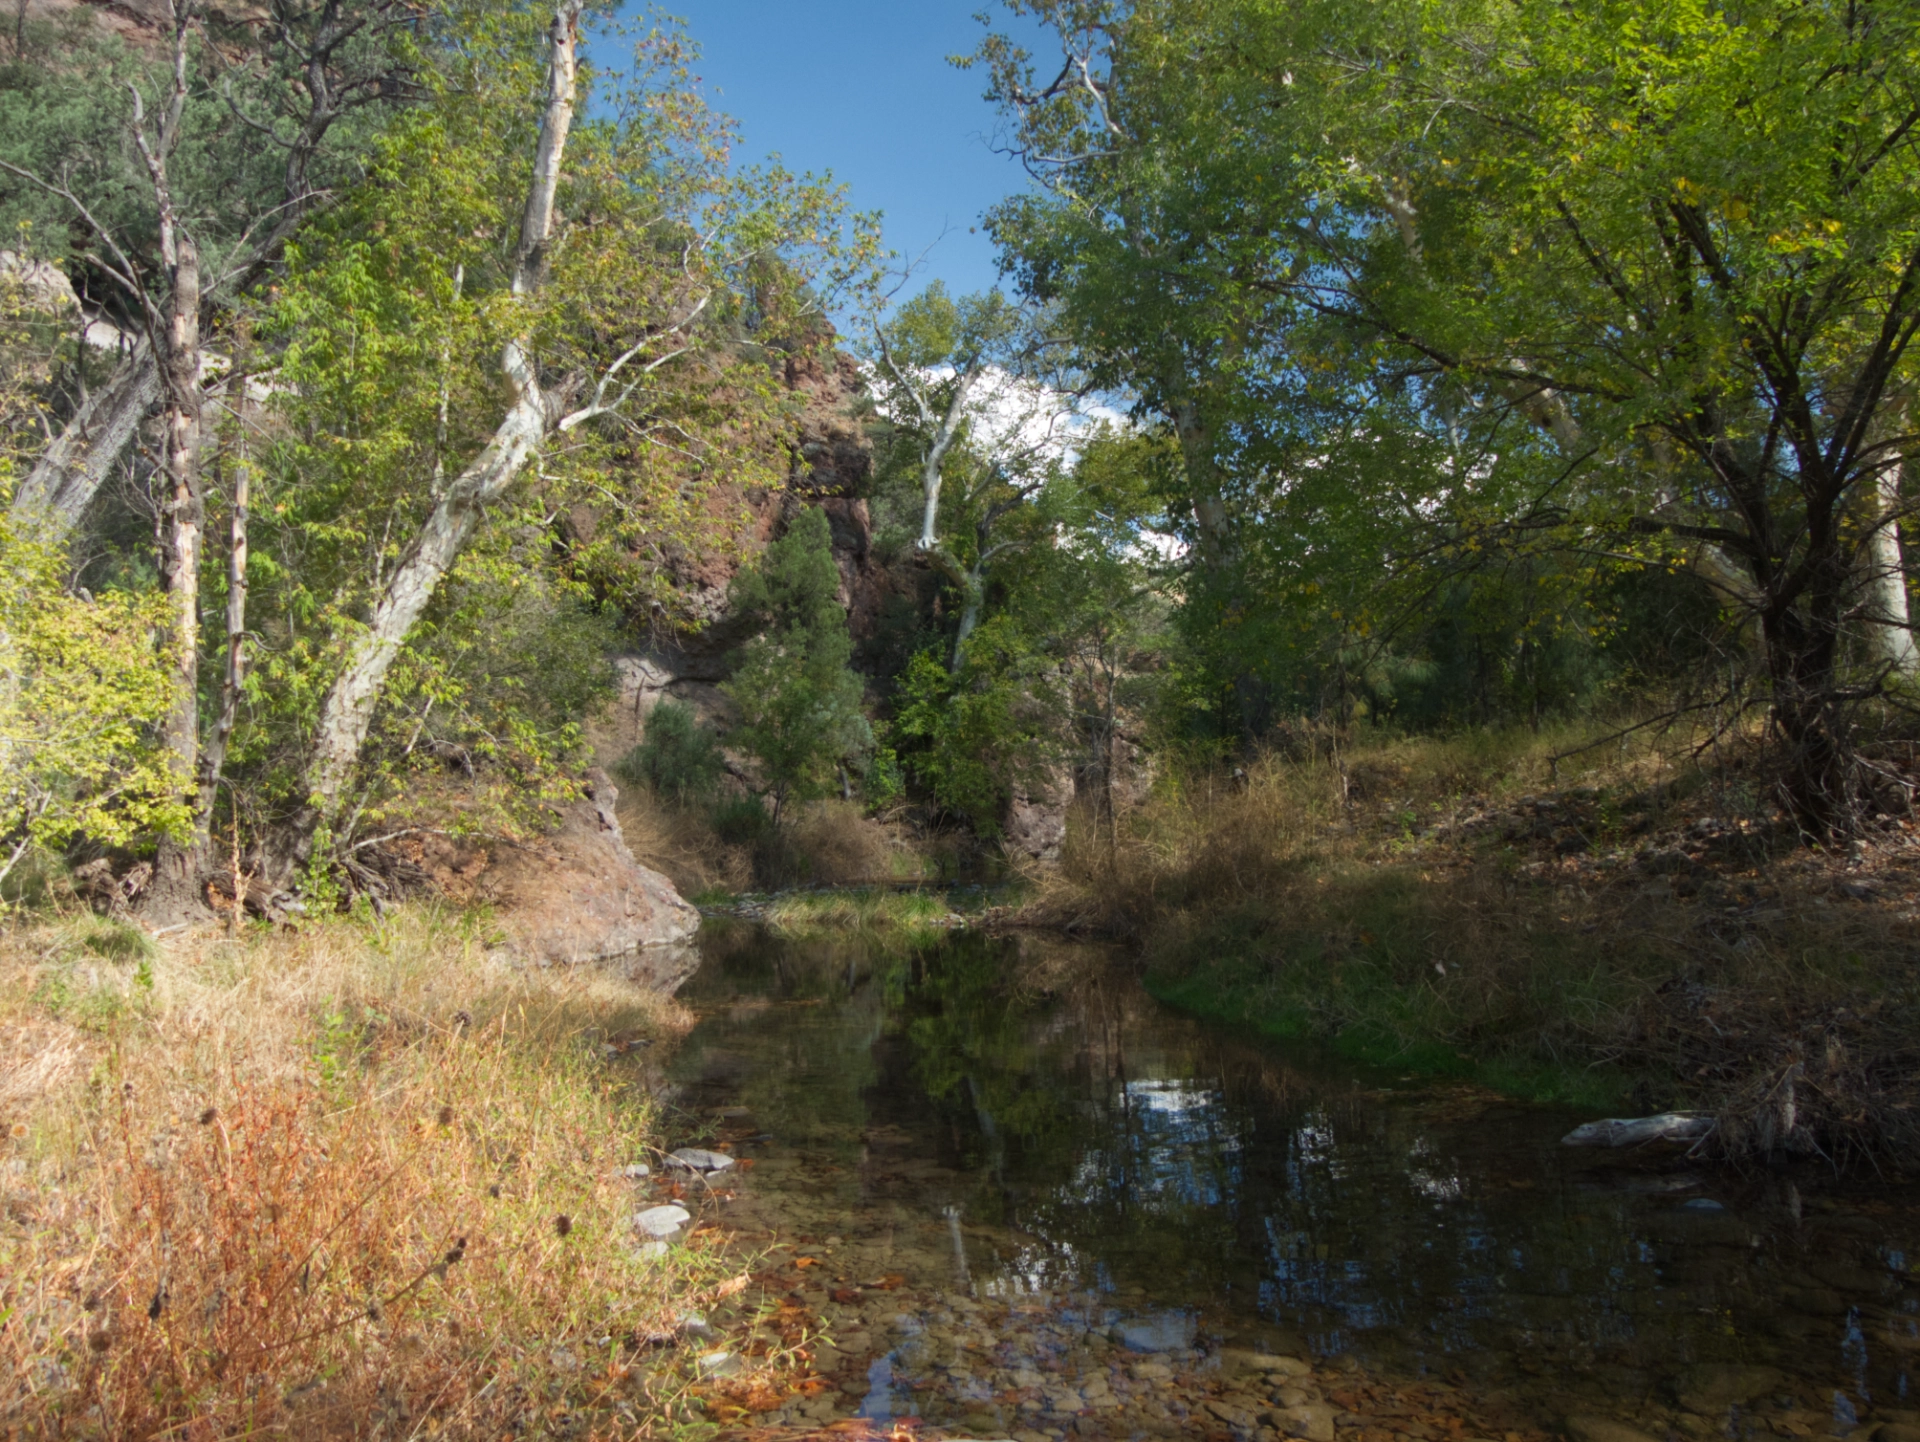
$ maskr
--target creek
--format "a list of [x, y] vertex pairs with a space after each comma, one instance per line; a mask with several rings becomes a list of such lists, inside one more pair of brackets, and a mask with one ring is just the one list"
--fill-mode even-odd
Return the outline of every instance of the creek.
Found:
[[1120, 958], [1061, 942], [960, 933], [926, 944], [781, 939], [754, 925], [708, 923], [700, 968], [678, 995], [698, 1020], [660, 1077], [681, 1141], [726, 1145], [741, 1162], [713, 1216], [793, 1269], [789, 1307], [811, 1307], [832, 1338], [819, 1365], [835, 1388], [768, 1421], [812, 1424], [852, 1413], [1034, 1438], [1260, 1431], [1260, 1415], [1206, 1407], [1221, 1356], [1252, 1353], [1308, 1359], [1345, 1436], [1525, 1436], [1589, 1413], [1662, 1437], [1843, 1435], [1919, 1425], [1920, 1342], [1920, 1213], [1908, 1189], [1800, 1170], [1736, 1173], [1688, 1160], [1675, 1146], [1597, 1153], [1559, 1144], [1584, 1115], [1513, 1102], [1475, 1087], [1360, 1069], [1307, 1046], [1280, 1045], [1180, 1015], [1152, 1000]]

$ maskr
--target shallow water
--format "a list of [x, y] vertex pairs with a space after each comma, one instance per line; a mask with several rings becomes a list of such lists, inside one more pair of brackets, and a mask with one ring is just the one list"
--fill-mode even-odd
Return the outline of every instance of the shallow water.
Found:
[[1902, 1187], [1838, 1184], [1816, 1172], [1728, 1174], [1661, 1148], [1622, 1155], [1564, 1149], [1558, 1139], [1587, 1116], [1513, 1103], [1474, 1088], [1385, 1075], [1183, 1017], [1153, 1001], [1122, 966], [1059, 946], [962, 934], [923, 948], [783, 942], [756, 928], [727, 924], [703, 934], [704, 964], [678, 995], [700, 1018], [664, 1078], [685, 1140], [721, 1141], [751, 1163], [721, 1219], [749, 1236], [781, 1236], [819, 1254], [803, 1295], [824, 1298], [836, 1277], [859, 1289], [866, 1310], [845, 1309], [835, 1341], [864, 1377], [863, 1413], [1002, 1420], [983, 1399], [1005, 1382], [951, 1363], [938, 1345], [982, 1305], [995, 1309], [1005, 1369], [1086, 1336], [1124, 1351], [1202, 1358], [1222, 1344], [1355, 1363], [1373, 1375], [1444, 1378], [1549, 1426], [1569, 1412], [1604, 1412], [1658, 1434], [1844, 1433], [1871, 1419], [1912, 1424], [1920, 1341], [1920, 1213]]

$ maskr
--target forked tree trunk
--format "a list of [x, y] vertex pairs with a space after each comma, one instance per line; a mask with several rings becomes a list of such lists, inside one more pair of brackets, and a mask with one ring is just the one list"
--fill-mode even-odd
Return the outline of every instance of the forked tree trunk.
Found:
[[[364, 635], [358, 640], [325, 700], [306, 775], [307, 803], [293, 824], [292, 859], [300, 863], [311, 855], [315, 833], [336, 818], [395, 657], [441, 582], [472, 536], [488, 504], [503, 493], [537, 451], [557, 420], [539, 386], [536, 367], [522, 339], [507, 342], [500, 365], [512, 402], [484, 452], [445, 490], [377, 603]], [[553, 223], [555, 197], [575, 101], [577, 26], [582, 0], [564, 0], [553, 21], [546, 105], [515, 258], [512, 293], [526, 296], [539, 286]]]

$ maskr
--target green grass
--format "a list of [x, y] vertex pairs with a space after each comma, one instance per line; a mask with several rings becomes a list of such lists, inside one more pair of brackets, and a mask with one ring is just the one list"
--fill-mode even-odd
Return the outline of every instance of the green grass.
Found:
[[943, 894], [935, 892], [863, 889], [792, 893], [774, 898], [767, 907], [766, 920], [771, 929], [784, 937], [845, 936], [857, 934], [931, 936], [945, 932], [952, 910]]
[[1654, 977], [1672, 974], [1670, 958], [1617, 942], [1601, 947], [1576, 924], [1514, 902], [1490, 887], [1430, 880], [1407, 867], [1352, 866], [1318, 872], [1273, 893], [1191, 915], [1162, 931], [1149, 948], [1148, 987], [1157, 997], [1194, 1014], [1246, 1026], [1272, 1037], [1322, 1040], [1347, 1059], [1404, 1071], [1472, 1080], [1521, 1098], [1598, 1109], [1621, 1106], [1634, 1094], [1665, 1094], [1674, 1079], [1632, 1068], [1591, 1066]]
[[1210, 971], [1182, 977], [1150, 972], [1146, 980], [1147, 990], [1161, 1001], [1202, 1019], [1246, 1027], [1268, 1038], [1325, 1043], [1340, 1057], [1368, 1066], [1431, 1077], [1468, 1080], [1521, 1100], [1599, 1111], [1618, 1111], [1627, 1105], [1638, 1079], [1618, 1072], [1602, 1072], [1510, 1054], [1472, 1055], [1457, 1050], [1448, 1042], [1410, 1037], [1404, 1029], [1358, 1019], [1330, 1032], [1323, 1030], [1314, 1012], [1299, 1004], [1277, 1000], [1261, 985]]

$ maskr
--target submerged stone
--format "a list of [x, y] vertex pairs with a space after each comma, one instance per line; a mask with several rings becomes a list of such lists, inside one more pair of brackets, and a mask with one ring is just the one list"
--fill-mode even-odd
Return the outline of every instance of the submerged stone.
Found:
[[653, 1237], [663, 1239], [673, 1236], [691, 1219], [691, 1215], [684, 1207], [668, 1204], [647, 1209], [633, 1214], [631, 1224], [636, 1230]]
[[734, 1159], [724, 1154], [697, 1148], [681, 1148], [671, 1153], [667, 1159], [669, 1166], [679, 1169], [700, 1172], [716, 1172], [725, 1170], [735, 1165]]

